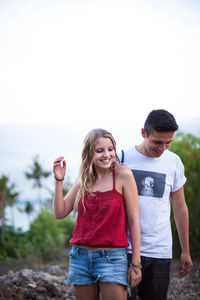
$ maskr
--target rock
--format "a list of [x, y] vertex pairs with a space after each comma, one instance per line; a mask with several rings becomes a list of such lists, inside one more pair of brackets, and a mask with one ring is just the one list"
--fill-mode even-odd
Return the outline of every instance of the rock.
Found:
[[8, 273], [8, 277], [12, 277], [14, 274], [14, 272], [13, 271], [9, 271]]
[[48, 269], [48, 273], [52, 275], [59, 276], [65, 276], [65, 273], [59, 266], [55, 265], [53, 266], [52, 266]]
[[42, 272], [35, 272], [31, 270], [27, 269], [23, 269], [15, 273], [11, 271], [8, 272], [8, 275], [4, 275], [0, 277], [0, 299], [3, 300], [52, 300], [64, 300], [68, 299], [71, 300], [75, 300], [74, 287], [69, 285], [66, 285], [65, 280], [65, 275], [61, 276], [61, 271], [58, 267], [50, 269], [50, 272], [54, 273], [58, 272], [59, 276], [52, 275], [48, 273]]
[[198, 267], [196, 268], [194, 267], [192, 271], [185, 277], [181, 278], [176, 272], [176, 274], [172, 274], [171, 277], [169, 289], [168, 294], [168, 300], [199, 300], [200, 298], [200, 271]]
[[31, 290], [26, 290], [24, 293], [24, 295], [25, 299], [36, 300], [37, 295], [36, 295], [35, 291], [34, 291], [30, 289]]

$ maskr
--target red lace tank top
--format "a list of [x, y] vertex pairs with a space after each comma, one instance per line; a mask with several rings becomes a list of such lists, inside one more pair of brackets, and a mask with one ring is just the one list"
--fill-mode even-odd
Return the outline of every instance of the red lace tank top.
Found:
[[115, 187], [115, 173], [113, 170], [113, 189], [108, 191], [102, 192], [98, 191], [91, 193], [87, 193], [84, 198], [84, 202], [85, 210], [81, 200], [79, 201], [78, 206], [78, 212], [77, 221], [74, 230], [72, 240], [71, 238], [70, 243], [89, 247], [127, 247], [128, 243], [126, 233], [126, 222], [125, 201], [124, 196], [117, 191]]

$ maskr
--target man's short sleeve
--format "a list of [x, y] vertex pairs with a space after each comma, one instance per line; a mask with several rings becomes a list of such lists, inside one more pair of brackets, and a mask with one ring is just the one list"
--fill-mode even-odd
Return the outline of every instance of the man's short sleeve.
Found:
[[180, 158], [178, 156], [177, 158], [176, 167], [174, 180], [173, 185], [172, 192], [176, 192], [178, 190], [185, 184], [186, 180], [186, 178], [184, 174], [184, 166]]

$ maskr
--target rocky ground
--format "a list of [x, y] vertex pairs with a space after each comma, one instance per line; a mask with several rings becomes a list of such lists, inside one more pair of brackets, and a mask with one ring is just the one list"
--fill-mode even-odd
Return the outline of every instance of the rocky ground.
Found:
[[193, 261], [194, 265], [192, 270], [191, 271], [186, 277], [180, 278], [179, 273], [178, 275], [179, 265], [179, 261], [173, 261], [171, 271], [171, 277], [169, 289], [168, 294], [168, 300], [200, 300], [200, 260], [195, 260], [197, 261]]
[[72, 286], [67, 286], [65, 283], [65, 275], [59, 266], [53, 266], [48, 269], [48, 272], [35, 272], [29, 269], [23, 269], [18, 272], [9, 271], [7, 275], [0, 276], [0, 300], [23, 300], [27, 299], [32, 300], [47, 300], [51, 299], [60, 300], [75, 300], [74, 290]]
[[[66, 286], [65, 279], [66, 272], [58, 265], [54, 265], [43, 271], [34, 271], [31, 269], [22, 269], [18, 271], [12, 271], [12, 269], [0, 277], [0, 300], [48, 300], [52, 299], [59, 300], [75, 300], [74, 290], [72, 286]], [[173, 262], [172, 267], [171, 281], [169, 291], [168, 300], [200, 300], [200, 262], [195, 262], [194, 267], [190, 274], [184, 278], [179, 278], [177, 270], [178, 268], [177, 262]]]

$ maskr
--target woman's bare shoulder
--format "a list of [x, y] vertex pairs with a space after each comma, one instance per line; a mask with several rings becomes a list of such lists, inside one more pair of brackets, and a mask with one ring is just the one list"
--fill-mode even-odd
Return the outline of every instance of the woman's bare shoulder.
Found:
[[117, 171], [118, 176], [122, 178], [128, 178], [129, 176], [133, 176], [132, 172], [130, 168], [124, 165], [120, 165]]

